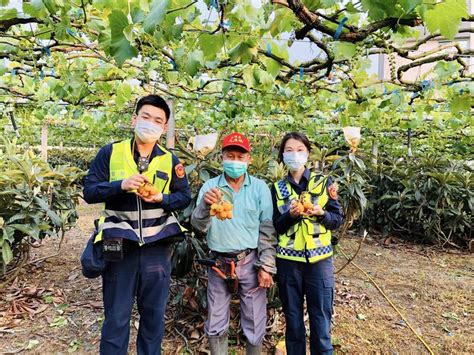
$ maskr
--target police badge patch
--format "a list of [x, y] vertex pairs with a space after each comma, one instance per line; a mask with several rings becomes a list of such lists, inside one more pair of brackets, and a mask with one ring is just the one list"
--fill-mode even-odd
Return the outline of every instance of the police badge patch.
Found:
[[337, 200], [338, 198], [338, 192], [337, 194], [338, 187], [336, 183], [332, 183], [328, 188], [328, 191], [329, 195], [332, 199]]
[[175, 172], [177, 177], [179, 178], [183, 178], [185, 175], [185, 171], [184, 167], [181, 163], [175, 166]]

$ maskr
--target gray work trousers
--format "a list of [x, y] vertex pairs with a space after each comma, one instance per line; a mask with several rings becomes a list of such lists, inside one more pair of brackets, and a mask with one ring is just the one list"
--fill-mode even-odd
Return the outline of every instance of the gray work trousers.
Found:
[[[242, 329], [249, 343], [253, 345], [258, 345], [262, 343], [265, 332], [267, 316], [266, 308], [267, 304], [266, 290], [258, 287], [257, 270], [253, 267], [257, 257], [257, 253], [253, 251], [243, 259], [237, 263], [236, 269], [236, 273], [239, 280], [239, 291], [241, 322]], [[205, 324], [205, 331], [208, 336], [219, 336], [227, 332], [229, 326], [231, 293], [228, 290], [224, 280], [214, 271], [208, 267], [208, 287], [207, 291], [208, 307], [208, 318]]]

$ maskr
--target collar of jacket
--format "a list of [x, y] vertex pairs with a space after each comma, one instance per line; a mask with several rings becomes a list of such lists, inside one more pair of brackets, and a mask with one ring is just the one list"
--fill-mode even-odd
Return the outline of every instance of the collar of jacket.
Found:
[[[226, 179], [224, 173], [223, 173], [219, 176], [218, 185], [220, 187], [227, 187], [231, 188]], [[245, 176], [244, 181], [242, 186], [247, 186], [251, 184], [250, 174], [246, 173], [245, 172]]]
[[[138, 151], [135, 146], [135, 140], [133, 136], [130, 140], [130, 148], [133, 153], [133, 158], [135, 162], [137, 162], [139, 157], [140, 157], [140, 153]], [[155, 144], [149, 158], [149, 161], [151, 161], [154, 157], [163, 155], [166, 153], [159, 148], [158, 144]]]
[[[307, 168], [306, 167], [303, 173], [302, 178], [306, 179], [306, 182], [309, 182], [310, 178], [310, 174], [311, 174], [309, 169]], [[292, 184], [295, 185], [299, 185], [301, 184], [301, 180], [300, 183], [296, 183], [293, 178], [290, 172], [289, 171], [286, 177], [286, 180]]]

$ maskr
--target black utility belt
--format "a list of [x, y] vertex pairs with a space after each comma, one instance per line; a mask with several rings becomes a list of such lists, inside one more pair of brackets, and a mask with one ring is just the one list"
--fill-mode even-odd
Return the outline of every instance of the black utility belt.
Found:
[[250, 254], [251, 252], [255, 250], [256, 249], [247, 248], [247, 249], [240, 251], [229, 253], [219, 252], [215, 251], [211, 251], [211, 253], [213, 256], [226, 258], [230, 258], [240, 261]]

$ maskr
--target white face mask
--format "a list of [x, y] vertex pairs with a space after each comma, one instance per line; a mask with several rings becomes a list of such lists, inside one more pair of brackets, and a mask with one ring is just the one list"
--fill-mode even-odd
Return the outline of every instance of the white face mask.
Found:
[[163, 132], [163, 127], [161, 126], [142, 119], [137, 119], [134, 131], [138, 138], [144, 143], [150, 143], [155, 142], [159, 140]]
[[308, 159], [308, 153], [306, 152], [284, 152], [283, 155], [283, 161], [290, 171], [297, 171], [301, 169], [306, 163]]

